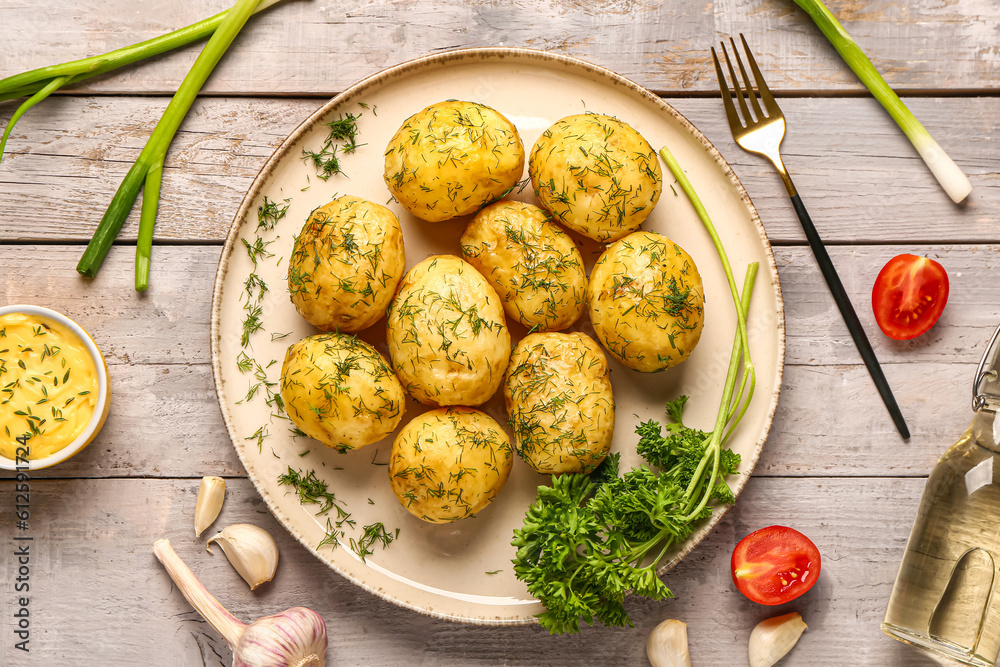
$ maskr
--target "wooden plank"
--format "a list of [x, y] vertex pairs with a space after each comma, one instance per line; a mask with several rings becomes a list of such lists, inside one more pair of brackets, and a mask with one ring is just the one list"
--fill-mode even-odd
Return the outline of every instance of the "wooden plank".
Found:
[[[645, 637], [656, 624], [669, 616], [687, 622], [693, 664], [744, 664], [749, 631], [762, 619], [791, 611], [800, 611], [810, 628], [782, 665], [869, 666], [896, 664], [931, 666], [918, 652], [881, 635], [879, 625], [923, 486], [923, 479], [760, 479], [752, 481], [736, 506], [694, 552], [664, 578], [677, 597], [664, 602], [629, 601], [635, 629], [586, 628], [579, 636], [550, 637], [536, 625], [500, 628], [458, 625], [399, 608], [358, 588], [321, 564], [276, 523], [246, 480], [229, 480], [226, 504], [214, 529], [239, 521], [261, 525], [277, 539], [281, 555], [276, 580], [251, 593], [220, 552], [208, 556], [192, 533], [197, 480], [137, 480], [33, 481], [31, 492], [31, 654], [14, 651], [13, 618], [5, 613], [0, 621], [0, 650], [8, 667], [42, 664], [230, 665], [231, 657], [223, 641], [188, 605], [151, 554], [152, 541], [165, 536], [208, 588], [239, 618], [248, 620], [302, 604], [324, 615], [330, 636], [329, 665], [517, 665], [644, 664]], [[815, 587], [799, 600], [774, 609], [753, 604], [735, 590], [729, 576], [729, 557], [736, 542], [752, 530], [776, 523], [794, 526], [815, 541], [823, 556], [822, 574]], [[13, 580], [13, 558], [0, 559], [0, 579]], [[0, 504], [0, 525], [12, 525], [12, 501]], [[11, 483], [2, 482], [0, 494], [12, 498]]]
[[[726, 0], [694, 5], [681, 0], [630, 2], [610, 0], [594, 3], [563, 0], [541, 3], [470, 4], [461, 0], [416, 0], [403, 3], [371, 3], [348, 7], [311, 2], [289, 2], [251, 20], [205, 88], [214, 94], [332, 94], [377, 71], [419, 56], [455, 48], [501, 46], [546, 50], [588, 60], [619, 72], [655, 90], [672, 92], [715, 91], [716, 82], [707, 48], [724, 36], [745, 32], [774, 89], [801, 91], [861, 91], [862, 87], [804, 13], [787, 0]], [[903, 90], [998, 89], [995, 73], [1000, 57], [993, 45], [1000, 22], [1000, 7], [990, 0], [916, 0], [912, 2], [836, 0], [828, 4], [893, 85]], [[0, 20], [11, 40], [0, 58], [0, 76], [96, 54], [162, 34], [227, 8], [226, 0], [194, 0], [186, 3], [140, 4], [126, 0], [80, 0], [70, 10], [55, 0], [27, 3], [0, 1]], [[194, 46], [86, 85], [82, 90], [115, 93], [161, 93], [173, 91], [191, 66], [200, 47]]]
[[[975, 187], [967, 205], [953, 205], [898, 128], [872, 99], [785, 99], [781, 102], [790, 125], [784, 146], [787, 164], [818, 229], [828, 243], [881, 242], [988, 242], [997, 240], [1000, 221], [1000, 179], [988, 137], [1000, 124], [1000, 98], [923, 98], [911, 100], [915, 111], [972, 179]], [[167, 101], [155, 98], [69, 98], [54, 98], [31, 110], [16, 126], [0, 169], [0, 239], [26, 241], [87, 241], [92, 234], [115, 190], [140, 151]], [[211, 98], [197, 102], [168, 154], [156, 231], [157, 240], [221, 242], [252, 179], [280, 141], [322, 103], [318, 100]], [[801, 227], [773, 168], [761, 158], [744, 152], [734, 144], [719, 100], [674, 98], [669, 100], [713, 141], [744, 183], [774, 243], [803, 243]], [[120, 239], [134, 242], [138, 222], [137, 205]], [[324, 185], [333, 193], [351, 186], [335, 179]], [[9, 107], [0, 110], [0, 118], [13, 112]], [[970, 120], [956, 125], [955, 118]]]
[[[210, 363], [209, 329], [213, 283], [221, 246], [158, 246], [154, 248], [150, 290], [142, 295], [133, 290], [134, 247], [114, 247], [97, 279], [84, 279], [74, 271], [82, 246], [0, 245], [0, 297], [3, 303], [32, 303], [60, 310], [78, 321], [94, 335], [111, 365], [171, 364], [194, 365]], [[1000, 284], [984, 278], [1000, 271], [1000, 247], [993, 245], [877, 246], [834, 247], [830, 253], [881, 363], [895, 373], [912, 364], [975, 366], [1000, 318]], [[774, 248], [784, 300], [786, 340], [786, 364], [821, 367], [860, 365], [858, 354], [808, 248], [780, 246]], [[906, 251], [939, 260], [950, 275], [951, 295], [939, 324], [923, 336], [910, 341], [892, 341], [878, 330], [871, 308], [871, 288], [880, 269], [891, 257]]]
[[[909, 442], [900, 440], [863, 366], [786, 366], [782, 394], [770, 435], [754, 474], [758, 476], [925, 476], [937, 459], [967, 426], [972, 416], [969, 390], [975, 364], [914, 363], [891, 367], [886, 371], [913, 434]], [[113, 408], [104, 429], [91, 446], [67, 462], [37, 473], [38, 478], [143, 477], [199, 477], [206, 473], [227, 476], [244, 474], [221, 418], [209, 365], [112, 365]], [[12, 478], [13, 473], [1, 472], [0, 478]], [[707, 429], [711, 424], [694, 424]]]
[[[981, 277], [996, 274], [1000, 260], [995, 246], [835, 247], [832, 253], [914, 436], [905, 445], [898, 438], [807, 248], [776, 247], [786, 311], [786, 362], [782, 394], [771, 435], [756, 473], [763, 475], [923, 475], [972, 418], [969, 403], [974, 369], [1000, 316], [1000, 285]], [[132, 289], [132, 248], [113, 249], [106, 268], [93, 283], [78, 277], [74, 269], [79, 247], [0, 245], [0, 284], [4, 284], [3, 303], [37, 303], [65, 312], [87, 328], [105, 351], [111, 368], [114, 403], [106, 429], [88, 450], [68, 462], [41, 474], [45, 476], [197, 476], [207, 469], [216, 474], [242, 474], [218, 411], [210, 365], [209, 325], [212, 283], [220, 247], [156, 247], [150, 291], [140, 297]], [[937, 257], [952, 275], [952, 297], [940, 323], [925, 336], [910, 342], [893, 342], [877, 331], [869, 305], [870, 285], [884, 261], [903, 250]]]

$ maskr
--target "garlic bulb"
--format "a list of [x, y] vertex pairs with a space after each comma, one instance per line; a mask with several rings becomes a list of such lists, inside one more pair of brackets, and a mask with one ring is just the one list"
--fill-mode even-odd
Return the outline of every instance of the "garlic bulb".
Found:
[[325, 621], [316, 612], [304, 607], [294, 607], [278, 614], [264, 617], [248, 625], [235, 618], [204, 587], [173, 550], [168, 540], [161, 539], [154, 542], [153, 551], [185, 598], [228, 643], [233, 652], [233, 667], [325, 667], [328, 642]]
[[762, 621], [752, 630], [749, 641], [749, 661], [751, 667], [770, 667], [783, 658], [795, 645], [807, 627], [800, 615], [796, 612], [787, 614]]
[[233, 524], [209, 539], [205, 549], [211, 553], [210, 546], [214, 541], [221, 546], [229, 561], [253, 590], [262, 584], [273, 579], [278, 562], [278, 545], [267, 531], [251, 524]]
[[216, 476], [204, 476], [201, 481], [196, 503], [195, 516], [195, 524], [196, 538], [218, 518], [224, 501], [226, 487], [225, 480]]
[[662, 622], [654, 628], [647, 639], [646, 648], [647, 655], [652, 667], [691, 667], [688, 646], [686, 624], [678, 620], [669, 619]]

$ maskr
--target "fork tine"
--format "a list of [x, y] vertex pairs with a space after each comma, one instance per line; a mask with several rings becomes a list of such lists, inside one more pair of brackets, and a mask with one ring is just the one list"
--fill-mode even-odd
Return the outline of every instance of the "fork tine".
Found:
[[[748, 127], [752, 125], [754, 120], [750, 113], [745, 100], [746, 95], [737, 77], [724, 42], [721, 43], [723, 52], [738, 102], [743, 117], [746, 121], [745, 125]], [[748, 94], [753, 95], [753, 91], [751, 89]], [[736, 54], [737, 59], [739, 54]]]
[[732, 99], [732, 94], [728, 85], [715, 49], [711, 46], [711, 52], [714, 62], [719, 83], [721, 95], [723, 100], [726, 113], [731, 128], [742, 127], [742, 123], [738, 115]]
[[[735, 58], [752, 106], [754, 111], [754, 115], [757, 121], [761, 121], [764, 117], [757, 99], [757, 95], [754, 92], [753, 86], [750, 81], [734, 40], [730, 36], [730, 40], [735, 56]], [[749, 50], [744, 43], [744, 47], [748, 57], [752, 59]]]
[[744, 35], [740, 33], [741, 40], [747, 56], [750, 68], [752, 70], [760, 96], [768, 112], [768, 116], [781, 115], [781, 112], [750, 50]]

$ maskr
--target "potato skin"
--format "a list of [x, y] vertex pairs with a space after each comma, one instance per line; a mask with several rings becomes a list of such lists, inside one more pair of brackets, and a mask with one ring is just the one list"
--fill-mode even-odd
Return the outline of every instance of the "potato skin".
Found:
[[515, 201], [500, 201], [484, 208], [470, 222], [461, 239], [462, 256], [484, 275], [501, 298], [506, 314], [530, 330], [545, 331], [566, 329], [582, 315], [585, 303], [587, 279], [582, 256], [572, 238], [551, 221], [544, 210], [533, 205]]
[[511, 469], [513, 457], [508, 437], [499, 424], [485, 413], [466, 407], [437, 408], [414, 418], [399, 433], [392, 446], [388, 471], [391, 487], [398, 500], [413, 516], [432, 523], [448, 523], [474, 515], [486, 507], [505, 484]]
[[461, 405], [478, 405], [489, 399], [499, 386], [510, 355], [510, 336], [499, 297], [482, 275], [461, 258], [451, 255], [437, 255], [424, 260], [406, 273], [388, 310], [387, 341], [392, 367], [409, 394], [422, 403], [434, 406]]
[[641, 135], [626, 123], [610, 116], [598, 114], [580, 114], [563, 118], [548, 128], [537, 141], [531, 151], [528, 169], [532, 185], [538, 199], [557, 221], [590, 238], [602, 242], [617, 240], [638, 228], [657, 203], [662, 187], [662, 174], [655, 151]]
[[342, 452], [361, 447], [383, 439], [397, 428], [405, 409], [405, 396], [402, 386], [387, 363], [375, 348], [351, 335], [336, 333], [325, 333], [308, 337], [293, 344], [287, 350], [282, 369], [280, 391], [288, 416], [308, 436]]
[[590, 472], [605, 458], [612, 444], [615, 419], [615, 406], [606, 358], [598, 344], [583, 333], [550, 333], [531, 333], [517, 344], [512, 355], [503, 386], [505, 402], [514, 436], [515, 449], [534, 470], [546, 474]]
[[500, 197], [518, 183], [523, 172], [525, 156], [524, 147], [514, 125], [500, 113], [488, 106], [466, 101], [449, 100], [431, 105], [406, 120], [391, 139], [385, 151], [384, 178], [391, 193], [400, 204], [416, 217], [429, 222], [438, 222], [473, 213], [483, 205]]
[[313, 325], [325, 331], [356, 332], [371, 326], [382, 316], [403, 274], [405, 259], [402, 231], [394, 214], [387, 208], [357, 197], [343, 196], [313, 211], [296, 239], [289, 263], [288, 278], [290, 297], [298, 312]]
[[674, 242], [661, 235], [644, 231], [634, 233], [608, 246], [593, 268], [588, 289], [588, 311], [596, 334], [606, 349], [616, 358], [630, 368], [644, 372], [656, 372], [679, 364], [691, 354], [700, 339], [704, 318], [704, 291], [700, 275], [692, 258]]

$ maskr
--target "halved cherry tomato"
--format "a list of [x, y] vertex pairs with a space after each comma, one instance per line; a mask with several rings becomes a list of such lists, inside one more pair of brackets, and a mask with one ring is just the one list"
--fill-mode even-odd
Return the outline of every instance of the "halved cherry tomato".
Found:
[[949, 291], [949, 280], [944, 268], [934, 260], [909, 254], [902, 254], [893, 258], [882, 268], [875, 281], [872, 294], [872, 305], [877, 324], [887, 336], [896, 340], [908, 340], [923, 334], [937, 322], [947, 302]]
[[732, 555], [731, 564], [733, 581], [738, 589], [752, 601], [766, 605], [779, 605], [795, 599], [805, 593], [814, 585], [820, 573], [821, 565], [820, 553], [812, 541], [800, 532], [790, 528], [776, 525], [758, 530], [748, 535], [738, 543]]

